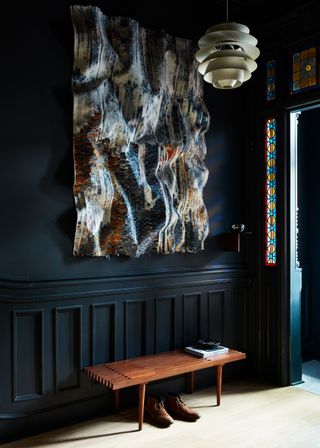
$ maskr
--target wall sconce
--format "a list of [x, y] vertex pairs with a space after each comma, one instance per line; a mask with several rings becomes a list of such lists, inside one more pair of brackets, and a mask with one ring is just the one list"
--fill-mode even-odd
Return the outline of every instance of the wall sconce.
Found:
[[196, 54], [196, 58], [199, 63], [198, 71], [203, 75], [205, 81], [212, 84], [215, 88], [222, 89], [231, 89], [239, 87], [246, 81], [251, 78], [251, 74], [257, 67], [255, 60], [259, 57], [260, 51], [256, 46], [258, 42], [256, 38], [249, 34], [250, 30], [247, 26], [233, 22], [228, 22], [228, 0], [226, 0], [226, 22], [214, 26], [208, 29], [203, 37], [198, 41], [199, 50]]

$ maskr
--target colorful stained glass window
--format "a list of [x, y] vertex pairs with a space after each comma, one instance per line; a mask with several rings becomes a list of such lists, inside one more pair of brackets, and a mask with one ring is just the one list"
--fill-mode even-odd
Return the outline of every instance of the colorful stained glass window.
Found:
[[276, 62], [273, 58], [272, 60], [268, 61], [266, 65], [266, 69], [267, 73], [266, 78], [266, 99], [267, 101], [271, 101], [275, 99], [276, 90], [275, 88], [276, 84], [275, 83], [275, 78]]
[[317, 47], [311, 47], [311, 48], [298, 52], [294, 53], [292, 57], [292, 87], [291, 92], [296, 93], [300, 91], [305, 89], [310, 88], [317, 86]]
[[265, 180], [266, 178], [265, 185], [265, 264], [268, 266], [272, 266], [276, 265], [276, 257], [277, 253], [276, 240], [276, 222], [277, 218], [276, 213], [276, 154], [277, 147], [276, 140], [276, 121], [275, 117], [270, 119], [266, 120], [265, 133]]

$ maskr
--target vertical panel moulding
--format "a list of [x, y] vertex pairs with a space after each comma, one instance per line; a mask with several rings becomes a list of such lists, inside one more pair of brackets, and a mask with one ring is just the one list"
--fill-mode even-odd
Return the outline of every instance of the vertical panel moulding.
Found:
[[[117, 304], [114, 302], [102, 303], [92, 304], [91, 311], [91, 364], [93, 365], [103, 363], [111, 362], [115, 360], [116, 348], [116, 328]], [[98, 320], [102, 320], [102, 325], [103, 331], [101, 331]], [[99, 349], [98, 348], [98, 343], [100, 344]]]
[[201, 292], [185, 294], [183, 296], [183, 326], [184, 344], [185, 346], [196, 342], [199, 337], [200, 331], [200, 308]]
[[176, 333], [175, 329], [176, 323], [176, 296], [167, 296], [163, 297], [155, 297], [155, 314], [154, 318], [155, 324], [154, 352], [157, 353], [160, 351], [167, 351], [172, 350], [176, 348]]
[[246, 353], [248, 350], [249, 344], [248, 323], [249, 319], [248, 318], [248, 290], [249, 289], [245, 288], [241, 290], [242, 294], [242, 303], [243, 323], [243, 349]]
[[126, 359], [132, 357], [144, 355], [146, 354], [147, 344], [147, 332], [148, 328], [147, 323], [147, 299], [132, 299], [125, 301], [125, 341], [124, 354]]
[[272, 363], [273, 354], [276, 348], [274, 344], [275, 339], [276, 323], [276, 319], [273, 318], [274, 312], [274, 301], [273, 297], [276, 292], [272, 285], [267, 285], [266, 290], [265, 303], [266, 301], [265, 320], [266, 337], [265, 344], [265, 356], [267, 364], [269, 367]]
[[[230, 347], [234, 346], [234, 317], [235, 319], [234, 312], [234, 307], [233, 292], [230, 287], [224, 290], [223, 311], [222, 310], [223, 316], [223, 333], [224, 331], [223, 345], [226, 345]], [[237, 319], [242, 317], [236, 316]]]
[[54, 318], [55, 363], [55, 389], [57, 393], [78, 388], [80, 387], [80, 377], [82, 361], [82, 305], [75, 306], [57, 307], [54, 312]]
[[225, 290], [217, 290], [215, 291], [209, 291], [208, 294], [208, 338], [213, 339], [219, 340], [222, 342], [224, 339], [224, 308]]
[[[246, 342], [245, 350], [249, 355], [248, 359], [249, 359], [248, 363], [252, 369], [256, 369], [258, 365], [259, 352], [258, 348], [259, 332], [257, 327], [258, 323], [258, 315], [256, 307], [256, 301], [254, 300], [256, 288], [255, 289], [254, 280], [249, 279], [248, 285], [245, 289], [245, 304], [244, 308], [245, 316], [245, 344]], [[257, 354], [256, 356], [250, 356], [251, 352]]]
[[200, 296], [199, 309], [199, 324], [198, 322], [199, 330], [199, 337], [203, 338], [207, 338], [208, 332], [208, 306], [207, 295], [204, 291]]
[[17, 310], [13, 311], [13, 352], [12, 389], [13, 401], [20, 401], [36, 399], [42, 397], [44, 388], [43, 384], [44, 380], [44, 341], [43, 337], [44, 333], [44, 309], [28, 309], [26, 310]]
[[236, 288], [232, 290], [233, 315], [233, 324], [234, 334], [235, 338], [234, 339], [236, 346], [239, 350], [245, 351], [247, 346], [246, 341], [246, 308], [245, 304], [246, 300], [246, 290], [244, 289]]

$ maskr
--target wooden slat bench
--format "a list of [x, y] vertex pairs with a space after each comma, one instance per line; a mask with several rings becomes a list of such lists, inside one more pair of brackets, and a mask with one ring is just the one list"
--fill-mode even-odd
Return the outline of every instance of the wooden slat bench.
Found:
[[189, 393], [192, 393], [194, 389], [194, 372], [203, 369], [216, 366], [216, 375], [217, 405], [220, 406], [222, 385], [222, 371], [223, 365], [246, 358], [246, 354], [235, 350], [229, 349], [228, 354], [216, 355], [207, 359], [200, 358], [187, 354], [182, 350], [178, 350], [162, 353], [149, 355], [98, 365], [86, 367], [84, 371], [88, 376], [101, 383], [115, 392], [115, 409], [117, 413], [119, 409], [119, 390], [134, 385], [139, 385], [139, 430], [142, 430], [144, 411], [144, 406], [146, 385], [152, 381], [159, 380], [182, 374], [188, 374], [189, 384]]

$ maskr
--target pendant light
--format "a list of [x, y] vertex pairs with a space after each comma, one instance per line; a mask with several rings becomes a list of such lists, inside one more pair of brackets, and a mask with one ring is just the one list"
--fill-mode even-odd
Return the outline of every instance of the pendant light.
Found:
[[241, 86], [246, 81], [250, 79], [252, 72], [258, 67], [255, 61], [261, 53], [257, 47], [257, 39], [249, 34], [250, 31], [248, 27], [242, 24], [228, 21], [228, 0], [226, 0], [226, 22], [214, 26], [208, 29], [202, 38], [198, 42], [199, 49], [196, 54], [196, 58], [199, 63], [198, 71], [203, 75], [205, 81], [212, 84], [215, 88], [222, 89], [233, 89]]

